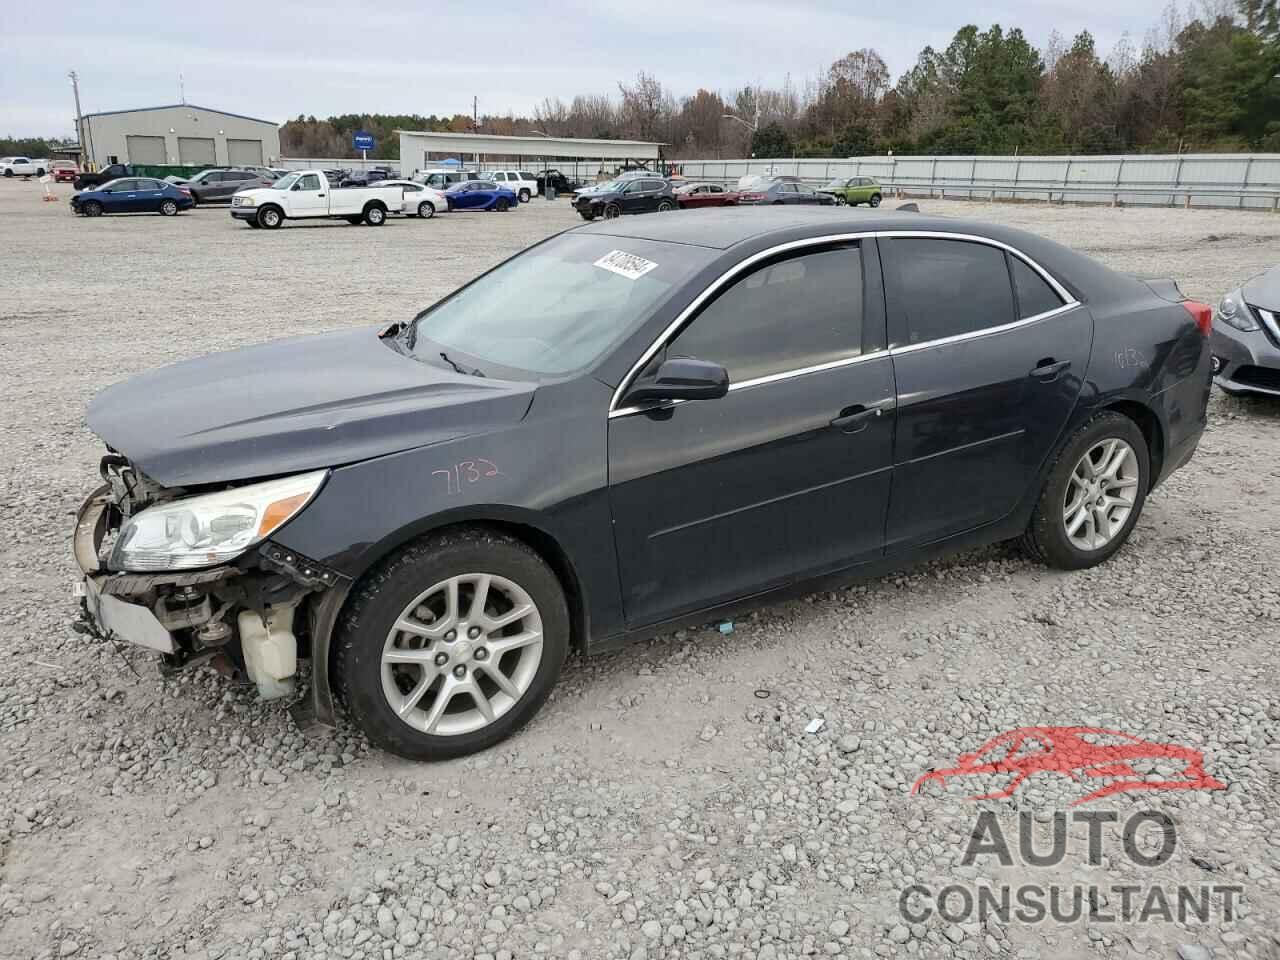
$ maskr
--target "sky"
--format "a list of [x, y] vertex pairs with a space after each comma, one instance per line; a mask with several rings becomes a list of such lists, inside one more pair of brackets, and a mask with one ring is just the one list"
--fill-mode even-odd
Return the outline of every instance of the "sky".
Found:
[[165, 0], [130, 0], [104, 8], [99, 0], [65, 0], [55, 6], [11, 0], [0, 5], [0, 136], [72, 136], [74, 105], [68, 71], [78, 72], [85, 113], [179, 103], [181, 74], [186, 102], [279, 122], [304, 114], [322, 117], [351, 113], [446, 115], [471, 112], [472, 96], [478, 97], [480, 114], [529, 114], [546, 95], [570, 99], [577, 93], [617, 93], [617, 83], [643, 71], [653, 74], [678, 97], [705, 87], [726, 93], [746, 85], [780, 86], [789, 73], [797, 88], [849, 51], [872, 46], [886, 59], [894, 82], [926, 44], [943, 48], [963, 24], [1017, 26], [1041, 48], [1054, 28], [1067, 39], [1087, 28], [1104, 54], [1127, 32], [1138, 47], [1148, 29], [1158, 24], [1168, 0], [1021, 0], [972, 5], [934, 0], [857, 4], [844, 0], [645, 0], [601, 5], [580, 0], [471, 2], [379, 0], [367, 11], [349, 0], [258, 2], [219, 0], [183, 4]]

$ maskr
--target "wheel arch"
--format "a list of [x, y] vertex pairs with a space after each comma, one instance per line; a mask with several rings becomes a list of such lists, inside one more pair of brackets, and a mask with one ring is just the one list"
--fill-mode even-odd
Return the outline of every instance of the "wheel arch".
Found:
[[570, 650], [580, 653], [586, 651], [589, 634], [588, 607], [582, 580], [572, 559], [560, 540], [536, 514], [528, 511], [497, 506], [492, 508], [444, 513], [398, 531], [372, 547], [363, 556], [361, 570], [327, 603], [328, 594], [319, 601], [323, 629], [311, 637], [313, 673], [312, 703], [319, 721], [332, 724], [335, 716], [333, 692], [330, 679], [333, 675], [335, 648], [332, 642], [333, 631], [364, 580], [387, 558], [415, 542], [448, 532], [475, 529], [500, 533], [526, 545], [550, 566], [564, 591], [570, 617]]
[[367, 213], [368, 210], [372, 208], [380, 208], [385, 214], [389, 208], [379, 199], [375, 198], [366, 202], [362, 209], [362, 212]]
[[1150, 463], [1150, 481], [1149, 489], [1153, 488], [1160, 478], [1166, 451], [1164, 429], [1159, 417], [1150, 406], [1130, 398], [1119, 398], [1104, 403], [1096, 409], [1101, 410], [1113, 410], [1127, 417], [1136, 423], [1146, 441]]

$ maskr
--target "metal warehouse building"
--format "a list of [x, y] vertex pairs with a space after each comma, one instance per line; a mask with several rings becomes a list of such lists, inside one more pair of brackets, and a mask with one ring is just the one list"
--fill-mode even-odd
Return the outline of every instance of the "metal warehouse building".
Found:
[[279, 127], [274, 122], [187, 104], [179, 104], [131, 110], [95, 113], [83, 115], [79, 136], [86, 160], [100, 167], [113, 162], [147, 165], [265, 165], [273, 162], [280, 156]]

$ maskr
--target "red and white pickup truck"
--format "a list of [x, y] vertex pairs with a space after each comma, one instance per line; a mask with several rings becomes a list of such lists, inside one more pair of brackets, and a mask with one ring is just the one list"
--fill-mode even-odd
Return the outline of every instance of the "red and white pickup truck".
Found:
[[390, 211], [400, 212], [403, 204], [403, 187], [333, 187], [322, 170], [305, 170], [288, 174], [269, 186], [236, 192], [231, 198], [230, 214], [233, 218], [247, 222], [250, 227], [272, 229], [282, 226], [286, 219], [344, 219], [353, 224], [365, 223], [372, 226], [381, 226]]

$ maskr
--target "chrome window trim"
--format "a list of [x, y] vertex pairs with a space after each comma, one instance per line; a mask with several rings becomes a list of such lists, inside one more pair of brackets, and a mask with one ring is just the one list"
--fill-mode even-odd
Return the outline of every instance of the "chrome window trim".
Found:
[[[826, 369], [832, 369], [880, 356], [902, 354], [999, 333], [1041, 321], [1075, 308], [1081, 305], [1057, 279], [1036, 261], [1017, 248], [996, 239], [971, 234], [921, 230], [883, 230], [822, 235], [775, 245], [739, 261], [707, 285], [654, 340], [623, 378], [611, 396], [608, 417], [613, 418], [656, 409], [652, 406], [620, 408], [616, 406], [636, 376], [652, 358], [706, 302], [737, 276], [761, 261], [780, 254], [815, 246], [870, 239], [939, 239], [978, 243], [998, 248], [1018, 257], [1046, 281], [1063, 302], [1058, 308], [1009, 323], [925, 342], [858, 355], [819, 365], [780, 372], [730, 385], [730, 391], [791, 378]], [[674, 402], [657, 406], [673, 406]]]

